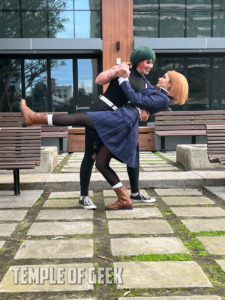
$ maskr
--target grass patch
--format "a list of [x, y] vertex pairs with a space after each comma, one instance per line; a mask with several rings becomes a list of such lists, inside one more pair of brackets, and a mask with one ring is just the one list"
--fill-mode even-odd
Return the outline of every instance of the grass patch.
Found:
[[196, 238], [193, 238], [188, 241], [185, 241], [184, 244], [188, 249], [191, 253], [192, 254], [197, 254], [202, 257], [207, 256], [208, 254], [208, 253], [205, 249], [200, 241]]
[[209, 271], [209, 272], [208, 276], [211, 278], [209, 278], [214, 287], [225, 287], [225, 274], [221, 268], [215, 262], [211, 264], [208, 266], [204, 268]]
[[167, 217], [173, 215], [174, 214], [172, 210], [169, 208], [165, 211], [161, 211], [161, 212], [163, 216], [163, 217]]
[[192, 256], [188, 254], [149, 254], [142, 254], [134, 257], [128, 256], [126, 257], [122, 255], [118, 256], [119, 259], [123, 261], [188, 261], [192, 260]]
[[207, 231], [203, 232], [203, 231], [201, 232], [195, 232], [195, 236], [225, 236], [225, 231]]

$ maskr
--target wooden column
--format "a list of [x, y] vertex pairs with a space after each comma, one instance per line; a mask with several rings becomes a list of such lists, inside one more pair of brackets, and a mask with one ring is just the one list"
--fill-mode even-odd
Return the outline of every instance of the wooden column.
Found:
[[[103, 51], [103, 71], [108, 69], [117, 64], [117, 58], [120, 58], [122, 63], [123, 62], [129, 61], [130, 55], [133, 50], [133, 0], [102, 0], [102, 29]], [[120, 48], [118, 51], [116, 47], [117, 42], [121, 43], [120, 44]]]

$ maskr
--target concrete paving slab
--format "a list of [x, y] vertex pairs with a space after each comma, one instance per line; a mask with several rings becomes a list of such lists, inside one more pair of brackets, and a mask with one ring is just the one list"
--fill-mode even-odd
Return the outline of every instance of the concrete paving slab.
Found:
[[196, 170], [198, 171], [193, 171], [196, 175], [201, 176], [204, 180], [204, 185], [210, 186], [211, 185], [223, 185], [224, 183], [225, 176], [225, 172], [224, 170], [220, 170], [210, 171], [208, 170], [204, 171]]
[[4, 246], [5, 242], [6, 241], [0, 241], [0, 249]]
[[27, 210], [0, 210], [0, 220], [3, 221], [19, 221], [23, 220], [26, 214], [27, 214]]
[[36, 219], [39, 220], [66, 220], [87, 219], [92, 219], [93, 217], [93, 210], [77, 209], [63, 210], [65, 209], [53, 209], [51, 210], [47, 209], [45, 210], [41, 210], [38, 215]]
[[225, 231], [225, 219], [211, 219], [207, 218], [209, 219], [197, 219], [185, 220], [181, 220], [182, 223], [192, 232], [211, 231]]
[[220, 266], [224, 273], [225, 273], [225, 260], [215, 260], [218, 265]]
[[225, 201], [225, 187], [223, 186], [207, 186], [204, 188], [221, 199]]
[[196, 262], [192, 261], [142, 261], [138, 262], [118, 262], [114, 263], [114, 268], [123, 268], [122, 279], [123, 280], [122, 284], [117, 284], [117, 289], [125, 289], [158, 288], [182, 288], [205, 287], [213, 287], [212, 285], [200, 267]]
[[142, 162], [139, 164], [143, 167], [148, 167], [152, 165], [152, 166], [157, 165], [165, 165], [165, 166], [169, 165], [168, 162], [167, 162], [163, 160], [157, 160], [159, 161], [155, 160], [152, 160], [147, 163], [148, 162]]
[[28, 240], [23, 242], [20, 247], [14, 258], [15, 259], [48, 259], [71, 258], [84, 258], [93, 257], [93, 239], [69, 239], [67, 240], [37, 240], [39, 241]]
[[78, 173], [81, 171], [79, 169], [73, 168], [65, 168], [67, 169], [63, 168], [61, 170], [61, 174], [66, 173]]
[[84, 234], [92, 234], [93, 232], [93, 223], [88, 221], [84, 222], [39, 222], [33, 223], [27, 234], [28, 235], [35, 235], [39, 236], [46, 235], [63, 235]]
[[219, 207], [171, 207], [171, 209], [174, 213], [176, 215], [180, 217], [225, 217], [225, 210]]
[[[65, 198], [75, 198], [80, 197], [80, 191], [69, 191], [65, 192], [54, 192], [50, 193], [49, 199], [58, 198], [62, 199]], [[89, 196], [92, 197], [93, 197], [93, 191], [89, 191]]]
[[152, 166], [148, 168], [143, 168], [143, 170], [147, 172], [156, 171], [167, 171], [178, 170], [178, 169], [177, 167], [166, 165], [168, 166], [161, 166], [163, 167], [155, 166], [156, 167]]
[[223, 255], [225, 255], [225, 236], [207, 236], [203, 237], [197, 237], [198, 239], [203, 245], [210, 254]]
[[199, 190], [195, 189], [179, 189], [175, 188], [161, 189], [156, 188], [155, 191], [158, 195], [163, 196], [202, 196], [202, 194]]
[[139, 219], [155, 217], [161, 218], [163, 217], [161, 213], [157, 207], [145, 207], [143, 208], [135, 208], [132, 210], [126, 210], [108, 211], [106, 209], [106, 214], [107, 218], [134, 218]]
[[164, 234], [173, 233], [173, 231], [167, 221], [163, 220], [123, 220], [119, 221], [110, 221], [108, 222], [109, 232], [111, 234]]
[[[37, 265], [33, 265], [11, 266], [2, 280], [0, 284], [0, 292], [39, 292], [72, 291], [78, 291], [93, 290], [93, 284], [89, 283], [89, 270], [94, 268], [92, 263], [75, 263], [73, 264], [59, 264]], [[79, 275], [82, 271], [82, 275], [84, 275], [83, 279], [79, 276], [80, 282], [75, 278], [75, 274]]]
[[0, 236], [4, 237], [8, 236], [8, 237], [13, 233], [16, 228], [16, 225], [17, 227], [18, 223], [11, 223], [9, 224], [0, 224]]
[[185, 253], [189, 253], [188, 249], [184, 245], [180, 239], [176, 237], [147, 237], [145, 238], [118, 238], [110, 240], [111, 246], [111, 251], [113, 256], [117, 256], [121, 255], [130, 256], [142, 254], [166, 254]]
[[215, 204], [215, 202], [206, 197], [202, 196], [197, 196], [199, 197], [193, 196], [162, 196], [162, 199], [167, 205], [174, 206], [172, 205], [176, 206], [193, 205], [202, 205], [211, 204]]
[[[111, 196], [116, 198], [116, 194], [114, 190], [110, 189], [111, 190], [103, 190], [103, 197], [111, 197]], [[146, 195], [148, 195], [145, 189], [140, 189], [140, 192]], [[127, 191], [129, 195], [131, 194], [131, 190], [129, 189], [127, 189]]]
[[72, 200], [66, 200], [62, 199], [60, 200], [48, 200], [45, 202], [43, 207], [46, 208], [66, 208], [64, 207], [70, 208], [79, 207], [79, 201], [78, 199]]
[[28, 208], [33, 206], [36, 201], [40, 198], [43, 193], [43, 190], [29, 190], [27, 191], [21, 191], [21, 194], [18, 196], [12, 195], [0, 196], [0, 208]]
[[156, 297], [131, 297], [127, 298], [127, 297], [118, 298], [118, 300], [222, 300], [222, 298], [218, 296], [212, 295], [206, 295], [202, 296], [201, 295], [197, 296], [174, 296]]

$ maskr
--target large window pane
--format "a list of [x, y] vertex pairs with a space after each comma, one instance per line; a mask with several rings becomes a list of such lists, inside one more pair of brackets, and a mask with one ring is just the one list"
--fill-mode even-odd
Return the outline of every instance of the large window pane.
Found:
[[225, 9], [225, 1], [223, 0], [215, 0], [213, 1], [214, 5], [214, 9]]
[[75, 10], [85, 9], [88, 10], [99, 10], [100, 8], [100, 0], [74, 0], [75, 2]]
[[153, 9], [158, 9], [158, 0], [151, 0], [153, 1], [145, 0], [133, 0], [133, 9], [135, 12], [140, 11], [146, 12], [147, 11]]
[[210, 67], [210, 63], [209, 58], [192, 58], [188, 59], [188, 71], [189, 93], [189, 98], [187, 103], [188, 105], [188, 110], [205, 110], [209, 109], [209, 83]]
[[149, 13], [141, 12], [135, 12], [133, 14], [133, 18], [134, 26], [133, 28], [135, 37], [148, 37], [152, 38], [154, 37], [158, 37], [158, 14], [153, 12]]
[[211, 0], [187, 0], [187, 8], [190, 9], [211, 9]]
[[19, 7], [19, 0], [1, 0], [0, 3], [0, 9], [18, 9]]
[[49, 37], [52, 38], [74, 38], [74, 29], [73, 12], [71, 11], [53, 11], [49, 13]]
[[214, 11], [213, 24], [213, 37], [225, 37], [225, 14], [224, 10], [223, 12]]
[[18, 12], [0, 12], [0, 38], [20, 38], [20, 20], [19, 18], [20, 16]]
[[19, 105], [21, 98], [21, 65], [20, 60], [12, 59], [0, 59], [0, 111], [2, 112], [6, 112], [19, 111]]
[[44, 111], [48, 111], [48, 100], [47, 77], [47, 60], [45, 59], [34, 59], [30, 60], [25, 60], [24, 64], [25, 80], [25, 84], [26, 98], [28, 106], [32, 108], [34, 111], [39, 112]]
[[160, 13], [160, 37], [184, 37], [184, 12], [164, 12], [164, 11]]
[[160, 9], [184, 9], [185, 5], [185, 0], [160, 0]]
[[51, 60], [51, 73], [52, 103], [53, 111], [65, 111], [72, 112], [74, 111], [73, 92], [73, 74], [72, 59], [64, 59], [62, 60]]
[[32, 0], [26, 1], [28, 0], [22, 0], [22, 9], [33, 10], [33, 9], [36, 10], [40, 10], [45, 9], [46, 11], [47, 5], [47, 1], [45, 0]]
[[211, 13], [209, 12], [188, 12], [187, 15], [187, 37], [210, 37], [211, 35]]
[[214, 59], [213, 70], [213, 75], [212, 73], [213, 78], [211, 78], [211, 79], [213, 83], [213, 93], [211, 109], [225, 109], [225, 83], [224, 85], [225, 79], [225, 71], [224, 73], [225, 67], [225, 59], [224, 57], [222, 58], [216, 58]]
[[95, 83], [95, 79], [97, 76], [97, 59], [78, 59], [78, 99], [76, 99], [76, 110], [80, 112], [83, 112], [88, 110], [92, 102], [96, 100], [97, 98], [97, 86]]
[[47, 38], [47, 16], [46, 12], [39, 12], [41, 11], [35, 12], [31, 12], [27, 11], [29, 12], [22, 13], [23, 19], [22, 18], [23, 26], [23, 37], [26, 38]]
[[59, 10], [68, 9], [73, 9], [73, 0], [48, 0], [48, 8], [51, 9], [55, 10], [56, 9], [61, 9]]
[[100, 13], [95, 11], [78, 11], [80, 12], [75, 12], [75, 38], [99, 38], [100, 36]]

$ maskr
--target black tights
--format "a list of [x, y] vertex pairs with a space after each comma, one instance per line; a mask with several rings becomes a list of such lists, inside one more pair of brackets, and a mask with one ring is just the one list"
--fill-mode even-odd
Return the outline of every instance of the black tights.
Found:
[[[96, 167], [101, 173], [111, 186], [113, 186], [116, 184], [120, 182], [120, 180], [116, 173], [113, 170], [109, 165], [112, 157], [112, 153], [109, 150], [105, 145], [102, 145], [99, 150], [97, 155], [96, 162]], [[95, 129], [95, 128], [92, 122], [87, 113], [74, 113], [76, 114], [62, 115], [53, 115], [53, 125], [58, 126], [62, 126], [81, 125], [87, 127], [91, 129]], [[94, 165], [92, 164], [91, 168]], [[82, 192], [81, 190], [81, 194], [82, 196]]]

